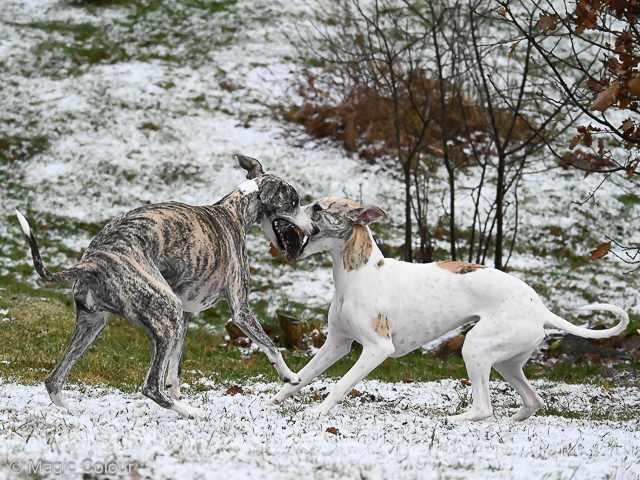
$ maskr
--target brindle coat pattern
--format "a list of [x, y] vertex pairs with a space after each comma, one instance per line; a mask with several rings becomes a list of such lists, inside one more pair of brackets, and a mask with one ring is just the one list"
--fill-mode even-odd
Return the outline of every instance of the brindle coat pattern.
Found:
[[[288, 369], [275, 345], [265, 333], [249, 307], [250, 277], [245, 238], [253, 223], [283, 218], [299, 226], [306, 234], [311, 234], [311, 225], [307, 216], [300, 211], [298, 195], [294, 188], [276, 176], [264, 174], [258, 160], [238, 156], [241, 166], [250, 172], [247, 176], [256, 184], [247, 189], [241, 185], [214, 205], [206, 206], [193, 206], [172, 202], [144, 206], [126, 213], [110, 222], [91, 242], [79, 264], [64, 272], [50, 273], [42, 263], [37, 244], [30, 230], [25, 229], [38, 275], [50, 282], [74, 281], [73, 290], [77, 321], [74, 336], [62, 359], [44, 382], [54, 403], [67, 407], [61, 392], [69, 371], [104, 329], [110, 314], [120, 315], [141, 326], [148, 332], [152, 345], [151, 363], [142, 386], [142, 393], [164, 407], [173, 409], [185, 416], [196, 416], [198, 411], [179, 401], [179, 381], [185, 335], [190, 314], [210, 307], [223, 298], [227, 300], [235, 323], [254, 342], [264, 350], [284, 381], [295, 383], [299, 378]], [[167, 385], [170, 395], [164, 391], [163, 381], [168, 366]]]

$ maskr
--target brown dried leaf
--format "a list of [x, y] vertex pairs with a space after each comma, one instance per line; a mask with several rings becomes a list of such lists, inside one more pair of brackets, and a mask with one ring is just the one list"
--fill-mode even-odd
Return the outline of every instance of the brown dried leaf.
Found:
[[517, 47], [520, 42], [519, 40], [512, 45], [508, 54], [508, 57], [511, 58], [512, 58], [515, 52], [516, 47]]
[[598, 81], [592, 77], [587, 80], [586, 84], [587, 88], [588, 88], [597, 93], [598, 93], [602, 92], [603, 88], [602, 84]]
[[506, 8], [503, 8], [499, 9], [497, 13], [502, 16], [506, 15], [507, 11], [507, 9]]
[[619, 100], [619, 109], [624, 110], [628, 108], [632, 101], [632, 99], [628, 97], [624, 96], [620, 96], [622, 97]]
[[536, 24], [536, 28], [545, 31], [549, 30], [553, 31], [557, 28], [557, 24], [558, 16], [554, 14], [541, 13], [537, 23]]
[[601, 258], [605, 256], [610, 250], [611, 246], [611, 242], [607, 242], [600, 245], [594, 250], [591, 253], [590, 259], [592, 260], [596, 260]]
[[617, 102], [617, 96], [619, 92], [620, 86], [619, 82], [615, 81], [608, 86], [602, 93], [600, 93], [592, 105], [591, 104], [590, 110], [594, 111], [598, 111], [605, 112], [609, 107]]
[[243, 388], [240, 386], [231, 386], [226, 392], [226, 394], [231, 395], [239, 394], [244, 392]]
[[597, 23], [597, 6], [593, 5], [591, 1], [587, 0], [579, 0], [576, 4], [576, 8], [573, 14], [573, 20], [576, 26], [575, 34], [581, 35], [585, 29], [592, 29], [596, 27]]
[[332, 434], [337, 435], [339, 434], [339, 429], [338, 429], [334, 427], [328, 427], [326, 430], [327, 432]]
[[629, 90], [629, 95], [636, 97], [640, 97], [640, 73], [637, 73], [632, 79], [627, 82], [627, 86]]
[[582, 138], [582, 135], [576, 135], [572, 140], [571, 145], [570, 143], [569, 149], [572, 150], [576, 147]]

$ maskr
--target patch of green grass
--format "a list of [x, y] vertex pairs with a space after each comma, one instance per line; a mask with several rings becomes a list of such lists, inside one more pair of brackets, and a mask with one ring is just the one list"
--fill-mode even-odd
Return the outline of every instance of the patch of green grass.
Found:
[[20, 137], [0, 137], [0, 165], [8, 163], [27, 160], [35, 155], [49, 149], [49, 140], [46, 136], [37, 135], [30, 138]]
[[640, 204], [640, 196], [639, 196], [632, 194], [624, 194], [626, 195], [617, 196], [616, 198], [622, 203], [627, 206], [631, 206]]
[[[88, 23], [75, 24], [61, 21], [46, 22], [12, 23], [16, 28], [39, 30], [46, 34], [46, 38], [38, 43], [32, 50], [34, 59], [22, 59], [22, 75], [29, 76], [36, 72], [58, 78], [84, 74], [88, 65], [97, 64], [112, 64], [125, 61], [140, 61], [159, 60], [172, 64], [198, 66], [208, 62], [212, 47], [231, 44], [235, 39], [235, 29], [229, 31], [229, 16], [235, 13], [236, 0], [211, 1], [185, 0], [180, 2], [180, 8], [176, 8], [174, 3], [161, 0], [70, 0], [70, 5], [86, 8], [91, 13], [98, 15], [98, 8], [115, 7], [128, 9], [126, 19], [99, 25]], [[208, 20], [214, 16], [220, 16], [221, 28], [197, 28], [200, 24], [193, 19], [200, 18]], [[180, 55], [174, 54], [176, 45], [182, 46]]]
[[555, 416], [572, 419], [577, 419], [583, 417], [579, 413], [566, 409], [559, 409], [553, 405], [549, 405], [545, 404], [545, 405], [541, 410], [536, 413], [536, 415], [541, 416]]
[[[5, 316], [12, 320], [0, 322], [0, 333], [3, 339], [0, 349], [0, 377], [14, 379], [29, 384], [43, 381], [62, 356], [72, 337], [75, 323], [71, 297], [14, 283], [0, 290], [0, 309], [10, 310]], [[69, 382], [82, 382], [88, 384], [105, 384], [127, 391], [137, 390], [142, 381], [149, 363], [151, 347], [146, 332], [125, 319], [113, 316], [104, 332], [69, 374]], [[246, 351], [227, 344], [224, 338], [225, 332], [218, 333], [207, 324], [221, 325], [229, 318], [226, 303], [222, 302], [204, 315], [204, 325], [189, 330], [185, 344], [184, 369], [184, 381], [194, 384], [201, 375], [213, 376], [223, 382], [238, 382], [262, 374], [268, 381], [278, 381], [275, 371], [263, 353]], [[399, 359], [389, 359], [368, 377], [397, 382], [408, 379], [417, 380], [432, 380], [451, 377], [463, 378], [465, 374], [461, 359], [453, 358], [444, 362], [423, 356], [419, 351]], [[360, 354], [353, 351], [326, 372], [330, 376], [342, 376], [350, 369]], [[310, 360], [310, 355], [284, 351], [283, 356], [292, 369], [299, 370]]]
[[600, 364], [584, 361], [579, 363], [558, 362], [553, 365], [541, 364], [529, 364], [525, 365], [524, 370], [525, 375], [530, 379], [543, 378], [554, 381], [577, 384], [581, 383], [590, 378], [600, 378]]

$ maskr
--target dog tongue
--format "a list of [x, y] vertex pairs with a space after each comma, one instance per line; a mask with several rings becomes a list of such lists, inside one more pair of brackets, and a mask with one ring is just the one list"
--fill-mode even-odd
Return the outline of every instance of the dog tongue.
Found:
[[269, 252], [273, 257], [277, 257], [279, 254], [279, 249], [272, 243], [271, 242]]

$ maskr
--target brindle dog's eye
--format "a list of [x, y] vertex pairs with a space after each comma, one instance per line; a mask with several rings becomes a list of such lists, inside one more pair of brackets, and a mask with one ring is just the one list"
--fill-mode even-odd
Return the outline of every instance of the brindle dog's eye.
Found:
[[313, 211], [315, 212], [319, 212], [323, 210], [323, 208], [318, 204], [317, 204], [313, 206]]

